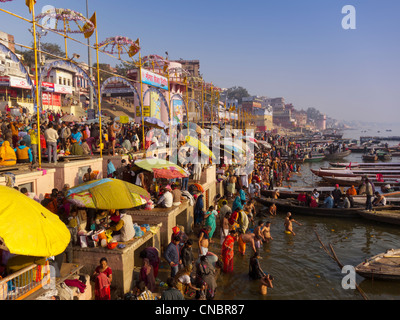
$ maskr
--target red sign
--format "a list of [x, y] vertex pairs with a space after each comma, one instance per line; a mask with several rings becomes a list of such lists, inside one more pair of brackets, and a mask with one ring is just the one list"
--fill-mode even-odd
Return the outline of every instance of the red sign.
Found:
[[[54, 83], [44, 82], [41, 83], [42, 87], [45, 87], [54, 89]], [[33, 79], [33, 84], [36, 85], [35, 79], [34, 81]]]
[[42, 95], [42, 101], [43, 105], [52, 106], [61, 106], [61, 94], [43, 92]]
[[10, 89], [0, 88], [0, 94], [6, 94], [10, 96], [15, 98], [16, 97], [18, 96], [17, 91], [15, 90]]

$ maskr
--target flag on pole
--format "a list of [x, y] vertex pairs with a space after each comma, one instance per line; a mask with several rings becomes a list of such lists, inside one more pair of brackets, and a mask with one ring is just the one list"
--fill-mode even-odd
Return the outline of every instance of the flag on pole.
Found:
[[84, 32], [84, 37], [87, 38], [91, 37], [94, 32], [94, 31], [97, 27], [96, 11], [94, 13], [90, 19], [89, 20], [93, 23], [94, 27], [95, 28], [91, 29], [91, 25], [87, 23], [82, 28]]
[[140, 48], [139, 41], [139, 37], [130, 47], [128, 53], [129, 56], [132, 57], [139, 52]]
[[36, 4], [36, 0], [26, 0], [25, 3], [26, 1], [26, 5], [29, 9], [30, 14], [31, 13], [35, 4]]

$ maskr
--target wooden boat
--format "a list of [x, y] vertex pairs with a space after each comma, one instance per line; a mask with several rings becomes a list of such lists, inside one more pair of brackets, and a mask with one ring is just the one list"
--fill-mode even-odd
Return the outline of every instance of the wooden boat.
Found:
[[365, 148], [360, 146], [352, 146], [347, 148], [353, 152], [351, 153], [363, 153], [365, 152]]
[[377, 152], [377, 156], [379, 160], [384, 161], [390, 161], [392, 158], [391, 154], [387, 152], [382, 150], [378, 150]]
[[378, 173], [382, 174], [382, 178], [383, 180], [388, 179], [395, 179], [400, 178], [400, 173], [396, 172], [387, 173], [379, 172], [369, 172], [367, 171], [357, 172], [350, 170], [334, 170], [310, 169], [314, 174], [320, 177], [326, 176], [345, 177], [367, 176], [370, 178], [375, 178]]
[[320, 154], [316, 155], [312, 155], [311, 157], [307, 158], [304, 159], [304, 162], [319, 162], [325, 159], [325, 155], [323, 154]]
[[383, 280], [400, 280], [400, 249], [388, 249], [385, 253], [381, 253], [372, 257], [368, 259], [356, 266], [355, 271], [360, 275], [366, 278], [376, 279]]
[[346, 162], [348, 163], [340, 162], [329, 162], [330, 166], [332, 167], [347, 168], [345, 167], [354, 168], [371, 168], [390, 167], [396, 167], [400, 168], [400, 163], [396, 162], [384, 163], [370, 163]]
[[[361, 176], [351, 177], [341, 177], [327, 176], [323, 176], [322, 179], [327, 182], [333, 184], [338, 184], [342, 186], [353, 186], [351, 185], [357, 186], [361, 184], [362, 182], [362, 178]], [[383, 181], [379, 181], [375, 179], [370, 179], [374, 184], [376, 186], [382, 186], [388, 184], [397, 186], [400, 185], [400, 181], [395, 179], [388, 179]]]
[[378, 155], [376, 154], [366, 154], [362, 155], [362, 160], [367, 162], [371, 162], [378, 161]]
[[351, 150], [345, 150], [347, 151], [340, 152], [336, 152], [331, 154], [327, 153], [325, 153], [325, 159], [328, 160], [332, 160], [341, 159], [350, 155], [351, 154]]
[[[360, 218], [359, 212], [365, 209], [365, 205], [360, 205], [359, 207], [349, 208], [335, 208], [311, 207], [303, 206], [299, 205], [297, 200], [293, 199], [275, 199], [263, 197], [262, 196], [257, 198], [256, 197], [256, 201], [268, 207], [274, 203], [279, 211], [290, 212], [293, 214], [313, 216], [327, 217], [348, 218]], [[385, 206], [381, 206], [379, 210], [389, 210], [397, 207], [390, 205]]]
[[383, 210], [375, 211], [377, 210], [371, 211], [364, 210], [359, 212], [360, 216], [369, 220], [371, 220], [390, 224], [395, 225], [400, 225], [400, 211], [398, 210], [391, 210], [387, 211]]

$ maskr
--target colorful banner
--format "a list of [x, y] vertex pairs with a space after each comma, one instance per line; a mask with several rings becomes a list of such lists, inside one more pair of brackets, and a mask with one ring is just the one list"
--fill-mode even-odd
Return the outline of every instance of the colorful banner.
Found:
[[0, 86], [9, 86], [10, 82], [9, 77], [7, 76], [3, 76], [1, 77], [0, 78]]
[[141, 71], [141, 75], [142, 83], [159, 88], [166, 90], [168, 90], [168, 79], [165, 77], [142, 68]]
[[178, 124], [183, 122], [184, 110], [183, 101], [174, 99], [173, 101], [172, 99], [173, 114], [172, 124]]
[[64, 85], [54, 84], [54, 92], [65, 94], [72, 94], [72, 87]]
[[51, 106], [61, 106], [61, 96], [60, 94], [56, 94], [44, 92], [42, 94], [42, 101], [43, 105]]
[[9, 83], [10, 87], [13, 87], [25, 89], [29, 89], [33, 88], [29, 84], [26, 79], [12, 76], [10, 76], [9, 79]]
[[[154, 92], [150, 92], [150, 108], [151, 112], [149, 116], [152, 117], [156, 118], [160, 120], [161, 120], [161, 107], [160, 109], [161, 103], [160, 98], [158, 93]], [[147, 116], [146, 114], [145, 116]]]

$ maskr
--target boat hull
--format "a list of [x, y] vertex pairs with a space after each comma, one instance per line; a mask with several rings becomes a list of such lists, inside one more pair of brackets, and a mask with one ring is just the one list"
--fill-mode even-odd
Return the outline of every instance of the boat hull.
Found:
[[263, 197], [257, 198], [256, 197], [256, 201], [266, 206], [270, 206], [274, 203], [279, 211], [290, 212], [293, 214], [312, 216], [325, 217], [350, 218], [360, 218], [358, 212], [366, 208], [351, 208], [347, 209], [341, 208], [335, 208], [331, 209], [327, 208], [320, 208], [322, 207], [315, 208], [297, 205], [293, 204], [298, 200], [291, 200], [287, 199], [282, 200], [278, 199], [273, 199]]
[[325, 159], [325, 156], [320, 156], [322, 157], [316, 157], [308, 158], [304, 159], [304, 162], [320, 162]]
[[377, 280], [400, 280], [400, 249], [391, 249], [384, 253], [381, 253], [377, 255], [372, 257], [356, 266], [355, 271], [360, 275], [366, 278]]
[[385, 211], [387, 210], [375, 211], [371, 211], [363, 210], [359, 212], [359, 215], [366, 219], [370, 220], [389, 224], [394, 225], [400, 225], [400, 211], [398, 210], [393, 210]]
[[347, 150], [343, 152], [341, 152], [330, 154], [325, 154], [325, 159], [328, 160], [332, 160], [341, 159], [350, 155], [351, 154], [351, 150]]

